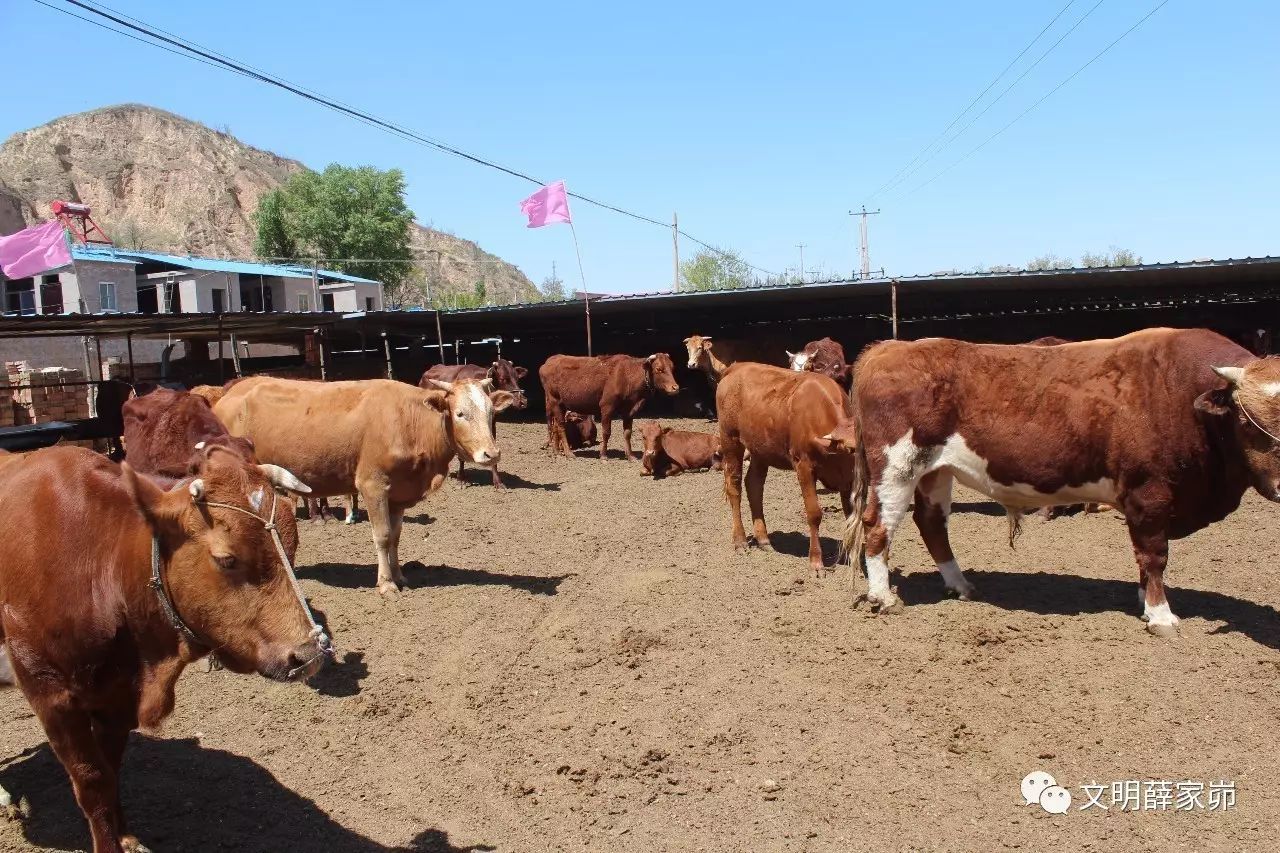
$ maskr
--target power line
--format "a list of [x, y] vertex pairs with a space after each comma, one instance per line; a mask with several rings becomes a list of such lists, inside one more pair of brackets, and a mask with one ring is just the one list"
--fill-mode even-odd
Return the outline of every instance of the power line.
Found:
[[949, 138], [931, 154], [904, 175], [898, 182], [899, 186], [934, 159], [964, 134], [1023, 80], [1046, 58], [1100, 7], [1105, 0], [1098, 0], [1095, 4], [1070, 27], [1015, 79], [979, 112], [975, 115], [958, 131]]
[[[76, 0], [62, 0], [69, 4], [146, 37], [142, 39], [41, 0], [33, 0], [43, 6], [178, 55], [222, 68], [280, 89], [371, 126], [381, 129], [399, 137], [504, 173], [540, 186], [547, 183], [528, 174], [466, 151], [322, 95], [199, 45], [182, 37], [171, 34], [129, 16]], [[568, 192], [569, 196], [589, 204], [647, 223], [667, 229], [670, 224], [576, 192]], [[711, 251], [727, 258], [730, 254], [681, 231], [686, 238]], [[774, 273], [743, 261], [749, 268], [770, 275]]]
[[946, 127], [923, 148], [904, 166], [888, 180], [868, 196], [868, 202], [893, 184], [931, 148], [949, 132], [996, 84], [1062, 16], [1076, 0], [1070, 0], [1058, 12], [987, 85], [967, 106], [956, 115]]
[[1105, 47], [1012, 120], [957, 160], [929, 179], [911, 190], [908, 195], [914, 194], [944, 175], [1001, 135], [1080, 74], [1148, 20], [1170, 1], [1162, 0], [1129, 28]]

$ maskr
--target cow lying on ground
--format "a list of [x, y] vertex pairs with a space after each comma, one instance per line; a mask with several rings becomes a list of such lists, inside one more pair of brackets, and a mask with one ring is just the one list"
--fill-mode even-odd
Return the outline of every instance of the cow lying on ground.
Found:
[[835, 382], [822, 374], [802, 372], [744, 361], [728, 369], [716, 390], [726, 495], [732, 515], [732, 539], [735, 549], [745, 550], [748, 544], [741, 517], [742, 470], [745, 451], [751, 456], [746, 483], [756, 546], [771, 550], [763, 514], [763, 491], [768, 468], [794, 469], [801, 489], [810, 536], [809, 561], [817, 574], [825, 566], [818, 534], [822, 513], [815, 486], [818, 482], [839, 492], [846, 516], [851, 510], [851, 493], [853, 486], [853, 457], [847, 453], [833, 451], [829, 433], [852, 415], [848, 397]]
[[0, 467], [0, 512], [8, 524], [0, 549], [0, 670], [11, 672], [45, 731], [51, 747], [70, 777], [77, 801], [89, 825], [95, 853], [143, 850], [126, 826], [119, 798], [121, 760], [132, 728], [156, 728], [175, 706], [175, 683], [186, 666], [216, 649], [216, 659], [233, 672], [255, 672], [278, 681], [301, 681], [317, 671], [333, 647], [298, 596], [290, 565], [298, 542], [290, 501], [276, 494], [275, 487], [299, 488], [302, 484], [274, 469], [263, 470], [215, 444], [201, 453], [193, 475], [167, 491], [147, 477], [83, 448], [55, 447], [8, 459]]
[[902, 605], [888, 584], [887, 556], [893, 535], [915, 500], [914, 519], [947, 587], [967, 599], [975, 590], [956, 562], [945, 531], [953, 479], [984, 493], [1016, 513], [1026, 508], [1082, 502], [1110, 502], [1125, 516], [1138, 565], [1143, 617], [1154, 634], [1171, 635], [1179, 624], [1167, 601], [1163, 579], [1169, 540], [1184, 537], [1232, 513], [1250, 485], [1270, 501], [1280, 500], [1280, 357], [1260, 359], [1230, 340], [1206, 330], [1149, 329], [1119, 338], [1043, 347], [983, 345], [943, 339], [883, 342], [868, 349], [856, 363], [854, 396], [858, 417], [850, 438], [859, 450], [856, 512], [846, 525], [845, 549], [865, 552], [870, 601], [886, 610]]
[[202, 449], [216, 445], [229, 448], [249, 462], [257, 462], [253, 445], [248, 439], [232, 436], [214, 413], [206, 398], [192, 393], [164, 388], [157, 388], [148, 394], [128, 400], [123, 407], [124, 430], [123, 437], [127, 459], [134, 471], [177, 479], [187, 476], [193, 456]]
[[[461, 380], [481, 381], [487, 379], [492, 382], [493, 388], [511, 393], [513, 397], [512, 409], [522, 410], [527, 407], [527, 397], [517, 382], [528, 374], [525, 368], [512, 365], [510, 361], [499, 359], [487, 368], [470, 364], [452, 365], [436, 364], [427, 369], [419, 380], [419, 387], [426, 389], [433, 388], [432, 381], [454, 382]], [[490, 466], [493, 487], [500, 490], [506, 490], [499, 477], [496, 463]], [[458, 460], [457, 480], [462, 481], [465, 464], [465, 458], [460, 454]], [[497, 433], [495, 421], [491, 426], [495, 437]]]
[[[331, 517], [336, 519], [337, 515], [329, 504], [327, 496], [313, 499], [309, 498], [304, 502], [308, 518], [324, 522]], [[344, 523], [350, 525], [356, 523], [358, 511], [358, 493], [353, 493], [346, 496], [347, 500], [347, 506]]]
[[596, 357], [552, 356], [540, 367], [539, 374], [546, 396], [547, 423], [552, 450], [571, 456], [565, 429], [565, 415], [570, 409], [584, 416], [599, 416], [601, 425], [600, 459], [606, 458], [613, 417], [618, 416], [622, 419], [626, 459], [635, 460], [631, 442], [633, 418], [656, 390], [672, 396], [680, 391], [673, 374], [673, 363], [666, 353], [657, 353], [644, 358], [621, 355], [609, 355]]
[[378, 556], [378, 591], [393, 596], [405, 582], [397, 559], [403, 513], [441, 485], [453, 458], [461, 452], [482, 467], [497, 463], [500, 455], [491, 430], [493, 413], [512, 405], [513, 394], [493, 390], [487, 381], [435, 382], [432, 391], [389, 380], [372, 380], [323, 383], [252, 376], [233, 385], [214, 409], [232, 433], [253, 438], [259, 459], [277, 463], [297, 473], [321, 497], [358, 492], [369, 517]]
[[641, 429], [644, 446], [642, 461], [642, 473], [659, 478], [688, 471], [707, 469], [722, 470], [722, 462], [717, 435], [675, 429], [663, 426], [657, 421], [650, 420], [643, 423]]
[[846, 363], [843, 346], [829, 337], [825, 337], [816, 341], [809, 342], [798, 354], [787, 351], [791, 369], [798, 371], [810, 371], [824, 374], [835, 381], [847, 391], [851, 387], [852, 379], [852, 366]]
[[596, 445], [598, 442], [595, 418], [591, 416], [585, 416], [573, 411], [566, 411], [565, 416], [564, 430], [568, 446], [571, 450], [575, 450]]

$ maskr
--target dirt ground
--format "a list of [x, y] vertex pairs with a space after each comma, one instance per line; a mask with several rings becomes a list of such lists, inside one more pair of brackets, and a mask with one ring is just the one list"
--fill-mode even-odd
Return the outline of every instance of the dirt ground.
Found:
[[[1113, 513], [1029, 521], [1015, 551], [1008, 548], [1005, 517], [970, 493], [959, 493], [951, 534], [959, 560], [979, 589], [976, 602], [949, 600], [914, 528], [903, 528], [892, 555], [906, 612], [888, 617], [850, 608], [849, 568], [817, 581], [808, 574], [799, 491], [793, 473], [774, 471], [765, 490], [775, 553], [734, 554], [719, 473], [690, 474], [654, 482], [622, 459], [553, 461], [540, 450], [546, 431], [538, 424], [502, 425], [505, 494], [496, 493], [479, 470], [464, 489], [451, 484], [410, 514], [401, 545], [412, 589], [391, 603], [377, 597], [369, 526], [303, 522], [299, 572], [306, 592], [327, 616], [343, 659], [305, 687], [193, 668], [180, 680], [177, 710], [158, 737], [135, 735], [124, 770], [124, 802], [133, 830], [155, 851], [420, 851], [1273, 850], [1280, 835], [1280, 622], [1275, 509], [1252, 494], [1231, 519], [1174, 545], [1168, 579], [1182, 634], [1171, 641], [1149, 636], [1137, 616], [1136, 571], [1122, 523]], [[89, 839], [66, 780], [20, 692], [0, 693], [0, 784], [22, 801], [23, 819], [0, 820], [0, 850], [83, 850]], [[1123, 780], [1234, 781], [1237, 800], [1229, 811], [1080, 811], [1085, 783]], [[1034, 769], [1052, 773], [1077, 801], [1064, 816], [1022, 804], [1018, 783]], [[839, 527], [838, 496], [826, 493], [825, 543], [833, 552]]]

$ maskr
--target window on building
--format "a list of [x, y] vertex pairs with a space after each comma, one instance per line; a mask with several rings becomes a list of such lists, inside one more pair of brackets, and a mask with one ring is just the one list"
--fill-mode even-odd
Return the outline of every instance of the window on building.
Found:
[[331, 312], [335, 310], [334, 301], [334, 295], [331, 293], [323, 293], [321, 296], [321, 302], [322, 310]]
[[29, 278], [8, 281], [5, 285], [5, 311], [9, 313], [28, 314], [35, 314], [35, 302], [34, 279]]
[[60, 276], [56, 275], [43, 275], [40, 288], [40, 298], [42, 314], [63, 314], [63, 297]]
[[100, 310], [104, 312], [111, 311], [118, 311], [117, 294], [117, 284], [114, 282], [99, 282], [100, 300]]
[[226, 309], [226, 291], [221, 288], [215, 288], [211, 290], [212, 300], [212, 309], [214, 313], [224, 313]]
[[298, 293], [298, 312], [310, 312], [310, 303], [309, 294], [303, 293]]
[[367, 312], [371, 312], [375, 310], [375, 299], [372, 297], [365, 297], [365, 309]]

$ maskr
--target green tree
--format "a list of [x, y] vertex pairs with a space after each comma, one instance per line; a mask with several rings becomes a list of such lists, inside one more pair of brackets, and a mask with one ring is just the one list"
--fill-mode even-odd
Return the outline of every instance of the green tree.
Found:
[[553, 273], [544, 278], [539, 287], [541, 298], [544, 301], [563, 301], [566, 297], [563, 280], [558, 277], [553, 270]]
[[370, 167], [349, 168], [333, 163], [321, 173], [306, 171], [294, 175], [281, 187], [264, 196], [254, 217], [257, 227], [256, 253], [263, 258], [315, 257], [344, 272], [381, 281], [397, 288], [411, 273], [408, 227], [414, 219], [404, 200], [405, 179], [399, 169], [383, 171]]
[[756, 283], [749, 266], [736, 251], [702, 249], [692, 258], [681, 264], [680, 269], [683, 290], [704, 291], [730, 289], [754, 286]]
[[1131, 251], [1112, 245], [1109, 252], [1099, 253], [1085, 253], [1081, 259], [1081, 267], [1114, 267], [1138, 265], [1142, 263], [1142, 258]]
[[1073, 263], [1070, 258], [1060, 257], [1052, 253], [1047, 253], [1032, 259], [1027, 264], [1026, 269], [1036, 271], [1062, 269], [1069, 269], [1073, 267]]

